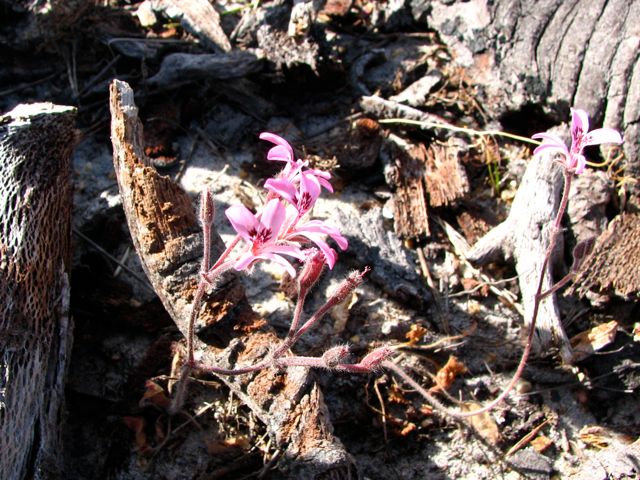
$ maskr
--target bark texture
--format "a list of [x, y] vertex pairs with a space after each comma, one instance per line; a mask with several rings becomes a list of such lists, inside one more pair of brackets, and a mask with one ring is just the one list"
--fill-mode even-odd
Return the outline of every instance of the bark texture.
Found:
[[627, 213], [618, 216], [609, 224], [608, 228], [598, 239], [592, 255], [586, 260], [575, 282], [574, 289], [584, 295], [591, 291], [604, 295], [615, 294], [626, 299], [637, 300], [640, 295], [640, 277], [638, 273], [640, 269], [640, 215], [636, 213]]
[[[129, 227], [144, 269], [161, 300], [181, 331], [186, 335], [191, 302], [196, 289], [202, 252], [201, 233], [188, 195], [169, 178], [161, 176], [150, 166], [143, 152], [142, 131], [131, 89], [127, 84], [116, 80], [110, 86], [114, 163]], [[253, 411], [268, 427], [276, 443], [284, 452], [281, 468], [294, 478], [350, 478], [356, 474], [353, 460], [333, 433], [321, 393], [309, 369], [291, 368], [286, 371], [265, 370], [251, 374], [221, 378]], [[227, 368], [256, 363], [264, 357], [279, 339], [249, 307], [242, 287], [232, 275], [217, 291], [205, 296], [197, 331], [196, 354], [207, 363]], [[220, 237], [214, 231], [212, 259], [221, 246]]]
[[62, 472], [61, 429], [65, 375], [70, 356], [72, 333], [69, 318], [69, 272], [72, 200], [70, 178], [70, 156], [75, 143], [75, 109], [46, 103], [19, 106], [0, 118], [0, 275], [0, 462], [0, 477], [10, 479], [34, 478], [39, 479], [58, 478]]

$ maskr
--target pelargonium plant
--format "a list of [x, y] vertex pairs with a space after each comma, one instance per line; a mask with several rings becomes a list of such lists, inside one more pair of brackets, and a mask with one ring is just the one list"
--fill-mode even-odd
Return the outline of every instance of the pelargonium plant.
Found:
[[[308, 162], [296, 158], [292, 147], [286, 140], [272, 133], [261, 133], [260, 138], [273, 144], [267, 155], [267, 159], [285, 164], [279, 174], [265, 182], [266, 198], [263, 205], [254, 213], [242, 205], [231, 206], [224, 212], [238, 235], [211, 266], [209, 247], [214, 211], [213, 199], [209, 191], [205, 189], [201, 198], [200, 218], [203, 229], [204, 252], [200, 274], [201, 278], [194, 300], [190, 318], [187, 345], [188, 354], [182, 377], [182, 393], [190, 372], [194, 370], [222, 375], [239, 375], [267, 368], [285, 368], [291, 366], [306, 366], [353, 373], [368, 373], [381, 369], [389, 370], [411, 386], [440, 412], [456, 418], [464, 418], [486, 412], [507, 397], [521, 376], [531, 351], [537, 315], [541, 301], [573, 278], [574, 270], [547, 292], [542, 291], [545, 272], [561, 230], [561, 221], [567, 206], [569, 191], [573, 176], [584, 172], [587, 162], [583, 152], [586, 146], [607, 143], [622, 143], [622, 138], [616, 130], [603, 128], [589, 131], [588, 115], [582, 110], [572, 108], [571, 144], [569, 149], [558, 136], [548, 133], [535, 134], [532, 138], [544, 140], [535, 150], [534, 156], [548, 152], [559, 154], [558, 162], [563, 166], [564, 184], [562, 199], [551, 230], [550, 244], [545, 256], [534, 304], [533, 317], [530, 323], [526, 344], [516, 371], [508, 384], [498, 397], [481, 408], [468, 412], [449, 409], [391, 360], [393, 349], [386, 346], [375, 349], [357, 363], [348, 363], [349, 347], [342, 345], [331, 348], [318, 357], [290, 355], [290, 350], [304, 333], [314, 326], [329, 310], [340, 303], [363, 282], [369, 268], [350, 273], [320, 308], [305, 320], [303, 318], [305, 301], [310, 290], [318, 280], [325, 266], [332, 270], [339, 257], [336, 251], [327, 241], [327, 236], [343, 251], [348, 248], [348, 241], [336, 228], [323, 221], [308, 218], [323, 189], [333, 193], [330, 173], [308, 167]], [[264, 359], [255, 364], [229, 369], [203, 364], [194, 358], [194, 327], [201, 305], [203, 295], [208, 285], [212, 285], [227, 270], [249, 271], [260, 261], [271, 261], [281, 267], [297, 280], [298, 295], [290, 327], [285, 339]], [[296, 263], [303, 264], [297, 270]]]
[[[323, 190], [333, 192], [330, 173], [310, 168], [307, 162], [296, 158], [289, 143], [278, 135], [264, 132], [259, 137], [273, 144], [267, 154], [267, 160], [282, 162], [284, 166], [278, 174], [265, 182], [266, 198], [263, 205], [254, 213], [242, 205], [231, 205], [224, 213], [238, 235], [211, 266], [209, 247], [214, 211], [213, 198], [208, 190], [203, 191], [199, 216], [203, 229], [204, 252], [199, 283], [191, 313], [187, 343], [187, 358], [186, 371], [197, 370], [226, 375], [236, 375], [271, 367], [281, 368], [295, 365], [324, 368], [340, 371], [369, 372], [377, 368], [392, 352], [386, 347], [376, 349], [357, 363], [347, 363], [349, 351], [347, 346], [332, 347], [319, 357], [288, 355], [289, 351], [299, 338], [315, 324], [332, 308], [343, 301], [361, 283], [369, 268], [349, 274], [322, 306], [307, 319], [303, 319], [305, 301], [310, 290], [318, 280], [325, 267], [333, 269], [338, 258], [337, 251], [328, 243], [332, 240], [341, 251], [348, 249], [348, 241], [336, 228], [321, 220], [309, 218], [312, 209]], [[203, 295], [208, 285], [213, 285], [227, 270], [250, 271], [260, 261], [270, 261], [278, 265], [297, 280], [298, 296], [289, 332], [280, 345], [276, 346], [268, 357], [258, 363], [234, 369], [225, 369], [199, 363], [194, 357], [194, 327], [201, 305]]]

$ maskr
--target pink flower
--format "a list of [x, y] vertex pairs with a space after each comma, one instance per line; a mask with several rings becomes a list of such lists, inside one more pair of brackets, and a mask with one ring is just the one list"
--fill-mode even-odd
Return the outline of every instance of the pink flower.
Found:
[[299, 216], [303, 215], [311, 209], [320, 195], [321, 189], [320, 185], [314, 176], [301, 171], [298, 186], [284, 178], [269, 179], [265, 183], [265, 188], [285, 199], [297, 209]]
[[251, 267], [257, 260], [271, 260], [284, 267], [293, 278], [297, 274], [290, 262], [281, 255], [288, 255], [302, 260], [306, 257], [299, 246], [288, 243], [282, 243], [279, 238], [283, 224], [286, 218], [286, 207], [277, 199], [272, 199], [267, 204], [259, 217], [250, 212], [246, 207], [239, 205], [229, 207], [225, 212], [233, 227], [242, 238], [250, 244], [250, 248], [240, 256], [234, 265], [235, 270], [241, 270]]
[[564, 162], [565, 168], [578, 174], [582, 173], [586, 166], [586, 159], [583, 154], [583, 150], [586, 146], [607, 143], [615, 143], [619, 144], [623, 141], [620, 133], [616, 130], [608, 128], [602, 128], [593, 130], [589, 133], [589, 121], [587, 113], [583, 110], [577, 109], [571, 109], [572, 116], [571, 133], [572, 140], [571, 145], [571, 149], [568, 149], [565, 143], [558, 136], [548, 133], [540, 133], [533, 135], [533, 139], [542, 139], [543, 143], [534, 150], [534, 156], [546, 151], [559, 153], [564, 156]]
[[286, 162], [284, 169], [278, 176], [281, 179], [285, 179], [291, 182], [297, 181], [303, 176], [332, 192], [334, 191], [328, 180], [332, 177], [330, 174], [321, 170], [305, 168], [308, 163], [298, 159], [296, 160], [292, 147], [285, 139], [275, 134], [267, 132], [262, 132], [259, 137], [276, 145], [267, 152], [267, 159], [269, 160]]
[[348, 249], [348, 242], [346, 238], [340, 234], [337, 229], [320, 220], [311, 220], [300, 225], [295, 224], [286, 231], [285, 239], [290, 242], [297, 242], [309, 240], [315, 244], [320, 249], [324, 255], [327, 264], [331, 270], [337, 259], [337, 254], [334, 249], [330, 247], [324, 239], [325, 235], [329, 235], [337, 244], [342, 251]]

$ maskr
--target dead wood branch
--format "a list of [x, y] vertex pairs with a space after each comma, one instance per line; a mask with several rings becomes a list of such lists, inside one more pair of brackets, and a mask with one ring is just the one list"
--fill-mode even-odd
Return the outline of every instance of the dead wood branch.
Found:
[[[483, 265], [501, 256], [508, 260], [514, 259], [518, 274], [525, 316], [525, 325], [530, 324], [534, 307], [536, 290], [546, 252], [550, 243], [551, 228], [555, 214], [558, 210], [563, 181], [561, 169], [549, 156], [537, 156], [530, 162], [517, 192], [510, 212], [506, 220], [493, 229], [477, 242], [467, 256], [470, 261]], [[551, 295], [541, 303], [537, 321], [536, 346], [541, 351], [555, 344], [559, 347], [562, 358], [568, 362], [571, 357], [571, 348], [563, 328], [555, 297]], [[555, 262], [551, 261], [548, 266], [542, 291], [548, 290], [553, 284], [552, 266]], [[561, 236], [552, 259], [557, 261], [562, 249]]]
[[72, 195], [70, 177], [70, 157], [75, 144], [75, 108], [45, 103], [19, 106], [0, 118], [0, 226], [2, 230], [0, 245], [0, 413], [0, 469], [2, 477], [14, 479], [31, 478], [41, 479], [60, 478], [62, 473], [61, 422], [66, 371], [71, 352], [72, 332], [69, 317], [69, 281]]
[[226, 80], [236, 78], [241, 78], [249, 74], [260, 71], [263, 66], [262, 58], [252, 51], [238, 51], [225, 54], [197, 54], [177, 53], [166, 55], [157, 74], [147, 80], [150, 86], [162, 88], [173, 88], [179, 85], [204, 79], [213, 80]]
[[375, 96], [363, 96], [360, 101], [360, 106], [365, 113], [379, 119], [384, 119], [399, 118], [423, 122], [436, 123], [443, 125], [451, 125], [446, 120], [436, 115], [424, 112], [420, 110], [391, 100], [387, 100], [374, 95]]
[[178, 19], [186, 30], [198, 37], [205, 46], [211, 49], [219, 49], [225, 52], [231, 51], [231, 44], [220, 24], [220, 16], [211, 3], [207, 0], [150, 0], [152, 9], [156, 11], [162, 12], [170, 18]]
[[[191, 201], [185, 192], [170, 179], [159, 175], [147, 165], [141, 140], [142, 128], [133, 99], [133, 91], [125, 82], [114, 81], [110, 88], [114, 161], [125, 211], [135, 247], [151, 283], [180, 330], [186, 335], [191, 303], [197, 284], [202, 249], [200, 231]], [[338, 439], [334, 436], [322, 395], [309, 370], [302, 368], [292, 368], [285, 371], [265, 370], [252, 374], [221, 378], [267, 426], [278, 446], [285, 450], [281, 464], [293, 478], [315, 478], [319, 476], [350, 478], [354, 470], [353, 461]], [[263, 358], [279, 340], [272, 330], [249, 308], [242, 287], [232, 278], [222, 291], [206, 295], [200, 318], [210, 328], [199, 328], [195, 354], [205, 362], [227, 368], [256, 363]], [[222, 242], [217, 233], [213, 232], [214, 252]], [[216, 339], [220, 349], [204, 342], [203, 338]]]

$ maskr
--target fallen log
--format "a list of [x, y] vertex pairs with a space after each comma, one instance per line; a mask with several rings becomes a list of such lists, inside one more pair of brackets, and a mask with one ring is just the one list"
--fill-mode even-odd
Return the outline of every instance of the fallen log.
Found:
[[24, 478], [47, 479], [61, 477], [63, 467], [61, 445], [64, 387], [72, 340], [72, 331], [69, 316], [69, 287], [72, 195], [70, 177], [70, 156], [75, 144], [75, 108], [45, 103], [19, 106], [0, 118], [0, 270], [0, 468], [2, 478], [18, 480]]
[[[150, 166], [143, 150], [142, 131], [131, 89], [127, 84], [116, 80], [110, 86], [111, 126], [115, 168], [124, 208], [135, 247], [150, 282], [179, 329], [186, 337], [192, 299], [197, 287], [202, 249], [202, 237], [190, 198], [183, 190], [168, 177], [161, 176]], [[219, 377], [266, 425], [275, 443], [284, 452], [279, 466], [292, 478], [306, 479], [320, 477], [351, 478], [355, 470], [353, 460], [341, 443], [332, 433], [333, 429], [319, 388], [308, 369], [297, 367], [286, 371], [264, 370], [253, 374]], [[205, 295], [198, 325], [195, 352], [205, 363], [227, 368], [256, 363], [267, 355], [273, 345], [279, 342], [278, 336], [250, 308], [238, 279], [232, 277], [223, 285], [224, 290]], [[212, 234], [212, 250], [220, 252], [222, 241], [214, 230]]]

